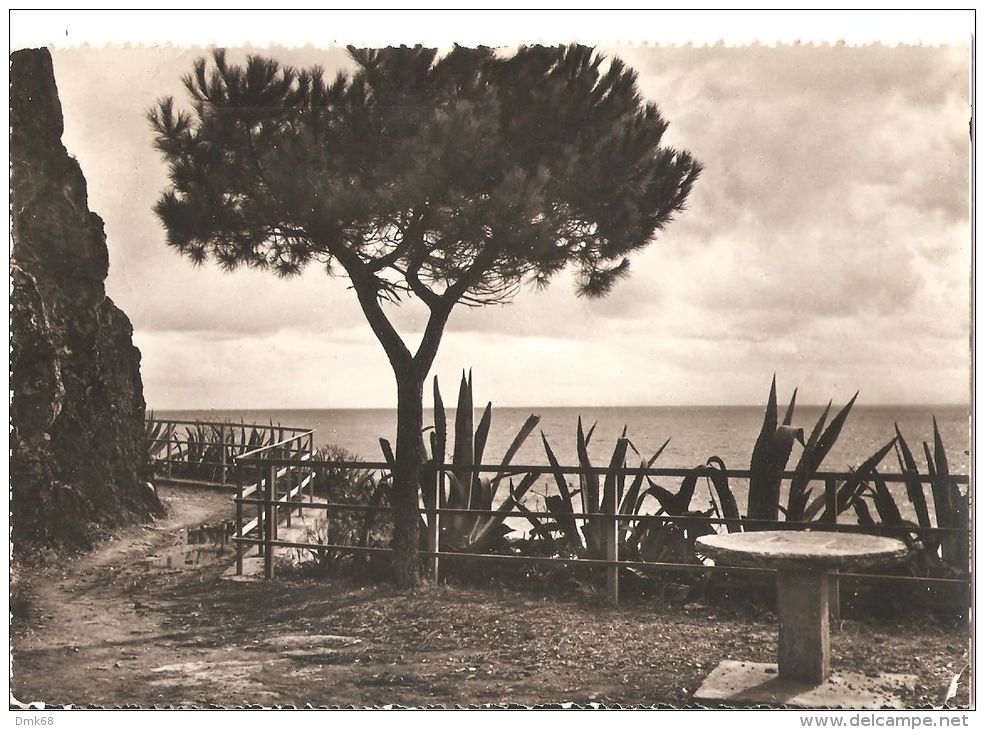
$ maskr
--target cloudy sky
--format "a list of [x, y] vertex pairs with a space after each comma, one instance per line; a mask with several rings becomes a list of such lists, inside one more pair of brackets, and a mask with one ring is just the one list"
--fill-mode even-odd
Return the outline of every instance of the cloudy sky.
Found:
[[[613, 46], [599, 50], [621, 57], [639, 72], [639, 86], [671, 122], [667, 143], [688, 149], [706, 166], [685, 213], [632, 261], [632, 275], [601, 302], [576, 298], [570, 279], [562, 276], [546, 291], [523, 290], [511, 306], [457, 311], [451, 318], [434, 370], [449, 383], [462, 368], [474, 368], [482, 396], [503, 405], [706, 404], [760, 403], [775, 371], [787, 387], [799, 383], [805, 403], [844, 399], [858, 388], [865, 403], [960, 403], [969, 401], [970, 354], [969, 71], [967, 47], [814, 46], [805, 44], [779, 47]], [[52, 55], [65, 117], [65, 143], [88, 177], [90, 207], [105, 219], [111, 265], [107, 290], [134, 323], [148, 405], [154, 408], [225, 408], [388, 407], [396, 400], [392, 373], [345, 282], [314, 269], [291, 281], [249, 270], [226, 275], [212, 265], [197, 269], [168, 248], [151, 207], [166, 184], [166, 171], [155, 150], [144, 112], [162, 95], [183, 95], [179, 79], [203, 49], [168, 46], [152, 48], [56, 48]], [[337, 69], [348, 64], [344, 51], [272, 48], [264, 51], [286, 63]], [[424, 325], [416, 309], [391, 311], [401, 331], [414, 340]]]

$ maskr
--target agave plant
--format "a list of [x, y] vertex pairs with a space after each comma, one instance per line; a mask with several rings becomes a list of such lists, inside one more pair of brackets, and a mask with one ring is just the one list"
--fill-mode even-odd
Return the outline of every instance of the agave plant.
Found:
[[174, 435], [174, 425], [163, 421], [155, 420], [153, 411], [151, 411], [144, 423], [145, 433], [145, 447], [147, 459], [153, 461], [166, 451], [168, 441], [172, 440]]
[[[473, 428], [473, 393], [472, 376], [463, 373], [459, 388], [455, 422], [455, 441], [452, 454], [452, 469], [446, 472], [439, 495], [441, 506], [451, 509], [493, 510], [500, 487], [510, 475], [509, 464], [539, 422], [539, 415], [530, 415], [514, 436], [501, 461], [499, 469], [491, 478], [482, 475], [476, 467], [482, 463], [492, 418], [492, 403], [487, 403], [477, 425]], [[536, 481], [537, 474], [527, 474], [516, 487], [510, 480], [508, 493], [494, 515], [452, 515], [442, 521], [442, 543], [453, 549], [475, 552], [486, 551], [500, 544], [512, 530], [504, 521]], [[430, 435], [433, 464], [444, 463], [447, 443], [447, 425], [437, 377], [433, 381], [434, 403], [434, 428]]]
[[712, 496], [712, 505], [715, 512], [719, 517], [734, 521], [725, 524], [728, 532], [739, 532], [743, 527], [737, 522], [740, 518], [737, 502], [729, 486], [726, 465], [720, 457], [712, 456], [707, 461], [703, 475], [710, 481], [718, 497], [718, 502]]
[[[918, 528], [956, 528], [967, 531], [969, 526], [969, 510], [968, 495], [963, 493], [950, 477], [946, 450], [935, 419], [933, 423], [934, 440], [933, 451], [927, 442], [922, 442], [927, 464], [927, 475], [931, 478], [932, 514], [923, 490], [921, 475], [912, 452], [897, 424], [894, 444], [901, 473], [908, 477], [905, 483], [906, 495], [917, 521], [905, 519], [892, 493], [876, 469], [872, 470], [870, 482], [853, 504], [860, 524], [870, 526], [914, 527], [914, 531], [903, 538], [916, 558], [909, 563], [910, 568], [926, 575], [965, 575], [969, 569], [967, 532], [948, 534], [943, 537], [921, 533]], [[866, 500], [873, 504], [879, 519], [877, 524], [868, 508]]]
[[[179, 435], [174, 424], [163, 422], [154, 423], [152, 412], [145, 424], [145, 434], [149, 459], [158, 459], [167, 451], [170, 443], [171, 471], [173, 475], [202, 480], [215, 480], [220, 476], [222, 463], [227, 464], [227, 478], [233, 475], [246, 478], [253, 474], [257, 469], [235, 464], [235, 456], [284, 440], [286, 433], [284, 428], [271, 422], [269, 427], [221, 422], [204, 421], [185, 426], [183, 435]], [[271, 456], [286, 456], [288, 452], [284, 449], [270, 452]]]
[[[857, 391], [845, 406], [841, 408], [828, 425], [826, 421], [832, 405], [830, 400], [818, 419], [806, 443], [795, 470], [795, 475], [792, 479], [785, 513], [787, 520], [798, 521], [803, 519], [811, 496], [810, 479], [820, 468], [823, 461], [834, 445], [840, 434], [843, 426], [858, 396]], [[789, 410], [792, 416], [792, 406]]]
[[[663, 521], [648, 520], [642, 511], [647, 497], [652, 496], [659, 502], [663, 496], [661, 487], [653, 483], [646, 474], [667, 447], [669, 438], [647, 460], [627, 437], [625, 427], [612, 451], [605, 479], [601, 481], [589, 458], [588, 450], [596, 423], [586, 432], [579, 417], [576, 439], [579, 468], [577, 489], [570, 486], [545, 435], [541, 437], [558, 492], [545, 497], [545, 508], [551, 515], [551, 521], [542, 525], [532, 520], [536, 534], [551, 542], [557, 550], [588, 558], [605, 558], [605, 525], [610, 518], [600, 516], [614, 513], [635, 519], [619, 519], [616, 534], [623, 559], [643, 559], [672, 527]], [[631, 450], [640, 458], [639, 466], [627, 473], [626, 461]], [[580, 512], [594, 516], [576, 518], [574, 499], [580, 496]], [[632, 480], [627, 487], [627, 478], [631, 476]]]
[[752, 453], [747, 508], [747, 515], [750, 519], [775, 521], [779, 518], [781, 480], [795, 440], [803, 445], [803, 429], [795, 428], [791, 425], [796, 401], [796, 389], [791, 398], [782, 423], [778, 426], [776, 379], [774, 374], [763, 424]]
[[[819, 417], [805, 443], [802, 429], [792, 426], [797, 393], [795, 389], [782, 423], [778, 425], [776, 379], [774, 375], [763, 423], [751, 460], [747, 515], [748, 519], [777, 521], [781, 511], [788, 522], [834, 521], [838, 515], [852, 508], [863, 493], [874, 470], [893, 447], [895, 438], [867, 459], [846, 479], [836, 484], [836, 514], [829, 514], [824, 494], [812, 495], [811, 482], [834, 445], [858, 396], [858, 392], [827, 422], [831, 407], [830, 401]], [[795, 441], [804, 447], [792, 476], [786, 509], [780, 505], [781, 481]], [[749, 525], [746, 529], [762, 529]]]
[[[530, 415], [515, 435], [501, 461], [499, 469], [492, 477], [483, 476], [478, 467], [482, 464], [492, 420], [492, 402], [487, 403], [477, 425], [474, 424], [474, 409], [472, 375], [463, 373], [459, 388], [454, 429], [454, 442], [450, 469], [442, 470], [438, 494], [439, 508], [493, 511], [502, 484], [509, 483], [508, 492], [493, 515], [446, 514], [441, 518], [441, 549], [468, 552], [482, 552], [502, 546], [506, 536], [514, 530], [504, 522], [537, 480], [537, 473], [527, 474], [516, 487], [511, 480], [510, 463], [538, 423], [540, 416]], [[434, 507], [435, 464], [446, 464], [448, 435], [446, 414], [437, 376], [433, 378], [434, 426], [428, 428], [431, 451], [431, 458], [422, 471], [422, 501], [426, 510]], [[395, 463], [391, 444], [385, 439], [379, 439], [387, 464]], [[426, 534], [422, 529], [422, 541]]]
[[853, 507], [864, 493], [878, 466], [893, 447], [897, 439], [894, 438], [865, 460], [857, 469], [853, 470], [849, 478], [837, 483], [835, 495], [835, 515], [830, 514], [826, 502], [825, 495], [819, 495], [805, 507], [802, 520], [806, 521], [819, 520], [823, 522], [834, 522], [840, 514]]
[[[551, 513], [553, 521], [544, 526], [548, 532], [557, 532], [561, 537], [561, 544], [575, 554], [582, 554], [592, 557], [601, 557], [604, 551], [603, 540], [603, 525], [599, 517], [574, 518], [574, 496], [581, 496], [581, 513], [598, 514], [604, 505], [607, 512], [611, 512], [616, 504], [622, 506], [625, 483], [625, 476], [608, 472], [603, 485], [588, 456], [588, 447], [597, 424], [593, 424], [586, 434], [579, 416], [576, 437], [576, 447], [580, 469], [578, 489], [571, 489], [545, 434], [541, 431], [541, 437], [559, 494], [545, 497], [545, 508]], [[629, 443], [625, 428], [617, 441], [610, 460], [610, 469], [621, 469], [625, 467], [625, 460]], [[644, 476], [640, 475], [629, 489], [638, 494]], [[580, 531], [577, 522], [582, 524]]]
[[203, 469], [202, 463], [205, 459], [206, 449], [206, 430], [204, 424], [198, 423], [185, 427], [185, 439], [179, 446], [178, 457], [183, 463], [183, 471], [186, 476], [205, 476], [201, 473]]
[[[780, 482], [793, 440], [798, 440], [798, 431], [791, 426], [796, 396], [795, 390], [782, 425], [777, 426], [776, 386], [774, 377], [762, 429], [752, 458], [748, 517], [759, 519], [776, 519], [776, 510], [784, 512], [788, 521], [830, 523], [847, 511], [853, 511], [859, 524], [865, 526], [915, 527], [914, 532], [903, 537], [919, 559], [912, 564], [921, 565], [930, 573], [938, 574], [943, 570], [967, 571], [968, 541], [958, 533], [943, 538], [921, 537], [918, 529], [935, 526], [968, 529], [968, 498], [950, 478], [946, 451], [935, 418], [933, 422], [934, 444], [923, 443], [933, 499], [933, 522], [914, 456], [897, 425], [895, 436], [852, 470], [850, 476], [836, 483], [833, 515], [824, 494], [813, 495], [810, 483], [834, 445], [858, 396], [857, 392], [829, 423], [830, 401], [820, 416], [806, 442], [792, 478], [786, 509], [768, 504], [770, 499], [778, 500]], [[907, 497], [917, 518], [916, 524], [905, 518], [878, 466], [895, 449], [902, 474], [910, 477], [905, 483]], [[878, 523], [869, 508], [870, 503], [878, 517]]]
[[[672, 519], [644, 519], [640, 521], [640, 527], [627, 543], [630, 552], [635, 548], [639, 560], [657, 562], [697, 562], [695, 543], [698, 537], [715, 533], [715, 528], [709, 518], [713, 516], [730, 520], [726, 525], [727, 532], [741, 531], [740, 518], [737, 503], [729, 486], [725, 465], [721, 457], [713, 456], [704, 465], [693, 468], [686, 474], [677, 492], [671, 492], [649, 479], [650, 487], [643, 496], [654, 496], [660, 507], [655, 516], [688, 517], [687, 521], [676, 522]], [[705, 478], [708, 484], [711, 507], [705, 510], [694, 510], [691, 506], [700, 478]]]
[[[943, 442], [935, 418], [933, 422], [934, 440], [934, 450], [932, 455], [928, 443], [922, 442], [928, 466], [928, 473], [933, 479], [931, 485], [937, 523], [939, 527], [967, 530], [969, 526], [969, 495], [962, 494], [956, 483], [949, 478], [949, 466]], [[946, 566], [966, 572], [968, 568], [968, 539], [960, 534], [943, 537], [941, 544], [942, 558]]]

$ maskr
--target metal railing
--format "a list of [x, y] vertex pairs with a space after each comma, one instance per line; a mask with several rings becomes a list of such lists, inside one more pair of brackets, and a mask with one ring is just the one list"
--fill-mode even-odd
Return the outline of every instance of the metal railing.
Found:
[[[509, 499], [494, 509], [460, 509], [441, 506], [445, 475], [461, 467], [443, 463], [420, 500], [418, 512], [425, 518], [426, 548], [418, 553], [427, 558], [427, 572], [433, 582], [440, 580], [442, 560], [471, 560], [562, 565], [605, 570], [607, 599], [618, 603], [620, 569], [631, 568], [647, 571], [666, 571], [770, 575], [771, 570], [698, 563], [628, 560], [620, 556], [620, 536], [631, 524], [669, 524], [687, 529], [688, 525], [736, 526], [743, 528], [798, 530], [818, 529], [875, 534], [903, 538], [909, 541], [952, 537], [968, 545], [969, 531], [964, 527], [901, 525], [863, 525], [837, 522], [837, 492], [839, 483], [859, 475], [848, 472], [816, 472], [809, 481], [823, 483], [825, 509], [821, 520], [806, 522], [660, 514], [624, 514], [619, 512], [620, 498], [601, 501], [600, 512], [565, 512], [565, 518], [601, 525], [600, 557], [522, 555], [442, 549], [442, 518], [492, 516], [505, 519], [558, 518], [555, 512], [530, 509]], [[389, 551], [385, 547], [318, 543], [277, 539], [276, 524], [283, 510], [289, 514], [300, 505], [291, 501], [292, 489], [279, 486], [288, 469], [302, 467], [310, 471], [312, 481], [322, 469], [390, 470], [391, 465], [385, 462], [303, 460], [259, 454], [236, 457], [237, 464], [263, 465], [265, 473], [254, 486], [237, 494], [237, 515], [247, 507], [257, 509], [257, 523], [263, 526], [256, 538], [239, 529], [234, 539], [239, 546], [257, 545], [264, 556], [264, 576], [269, 579], [274, 575], [274, 550], [281, 547], [316, 551], [333, 550], [342, 553], [379, 553]], [[839, 573], [836, 580], [889, 581], [916, 586], [968, 588], [970, 577], [966, 568], [958, 578], [927, 577], [876, 573]], [[555, 467], [543, 465], [478, 465], [469, 467], [474, 473], [495, 473], [501, 478], [526, 474], [585, 474], [587, 470], [579, 466]], [[594, 467], [590, 471], [597, 475], [687, 477], [697, 470], [684, 468]], [[305, 508], [326, 510], [326, 518], [334, 511], [392, 511], [392, 507], [337, 502], [314, 502], [311, 496]], [[886, 484], [933, 484], [940, 476], [879, 473]], [[749, 470], [721, 470], [729, 479], [750, 479]], [[951, 475], [943, 478], [957, 485], [970, 483], [966, 475]], [[699, 476], [710, 476], [711, 466], [697, 469]], [[790, 480], [796, 472], [783, 472], [783, 481]]]
[[[294, 510], [303, 517], [305, 491], [307, 487], [308, 507], [314, 507], [314, 486], [316, 471], [310, 466], [314, 463], [313, 431], [309, 430], [276, 443], [249, 451], [235, 457], [236, 466], [246, 466], [246, 473], [255, 473], [255, 482], [245, 485], [242, 476], [238, 477], [236, 485], [235, 558], [236, 575], [242, 575], [245, 549], [251, 544], [255, 544], [264, 562], [264, 576], [273, 577], [274, 546], [278, 543], [278, 523], [283, 515], [289, 528]], [[245, 506], [256, 504], [256, 516], [244, 523]]]
[[[234, 469], [236, 458], [300, 439], [306, 439], [308, 454], [313, 452], [313, 430], [308, 428], [267, 424], [149, 418], [144, 420], [147, 425], [147, 447], [152, 468], [158, 479], [211, 486], [231, 487], [230, 474]], [[244, 475], [238, 472], [232, 476], [241, 479]]]

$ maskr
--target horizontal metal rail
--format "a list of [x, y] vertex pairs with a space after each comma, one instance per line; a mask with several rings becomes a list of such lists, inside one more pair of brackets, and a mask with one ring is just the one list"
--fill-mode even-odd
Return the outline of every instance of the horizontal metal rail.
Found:
[[[366, 546], [340, 545], [320, 543], [309, 543], [276, 539], [272, 540], [234, 536], [231, 540], [240, 543], [265, 546], [270, 545], [277, 547], [318, 550], [332, 550], [342, 552], [348, 552], [393, 553], [390, 548]], [[305, 509], [310, 505], [305, 504]]]
[[[835, 523], [770, 520], [760, 519], [708, 517], [695, 515], [643, 514], [613, 514], [601, 512], [565, 512], [562, 516], [579, 519], [614, 520], [619, 522], [652, 521], [664, 523], [732, 525], [736, 526], [796, 530], [810, 528], [849, 533], [878, 534], [915, 534], [926, 535], [967, 534], [970, 529], [957, 527], [922, 527], [918, 525], [861, 525], [849, 523]], [[418, 511], [421, 515], [440, 514], [486, 516], [500, 516], [506, 519], [520, 519], [530, 516], [540, 518], [557, 518], [558, 513], [530, 510], [517, 511], [496, 509], [436, 508], [419, 507]], [[330, 511], [393, 512], [392, 506], [350, 503], [320, 502], [305, 505], [305, 508]], [[268, 506], [278, 502], [259, 498], [246, 498], [248, 493], [244, 490], [244, 498], [236, 500], [245, 505]], [[256, 484], [249, 489], [251, 494], [256, 491]]]
[[[544, 556], [510, 555], [494, 553], [474, 553], [455, 551], [418, 551], [419, 555], [431, 557], [561, 565], [565, 567], [578, 566], [586, 568], [599, 568], [620, 567], [659, 571], [718, 573], [730, 573], [752, 575], [773, 576], [778, 571], [770, 569], [723, 565], [674, 563], [618, 560], [613, 561], [569, 556]], [[303, 542], [282, 540], [265, 541], [261, 538], [233, 537], [234, 541], [242, 543], [318, 551], [330, 551], [360, 553], [392, 553], [391, 549], [382, 547]], [[962, 579], [934, 578], [887, 574], [845, 573], [837, 573], [838, 578], [863, 582], [898, 582], [911, 585], [933, 585], [968, 586], [968, 582]]]
[[[499, 508], [477, 509], [420, 506], [417, 511], [426, 519], [428, 549], [417, 553], [427, 559], [432, 580], [438, 580], [438, 559], [498, 561], [605, 569], [610, 599], [618, 601], [619, 569], [632, 568], [647, 571], [665, 571], [773, 575], [773, 570], [700, 563], [667, 563], [620, 559], [619, 533], [631, 525], [670, 524], [686, 528], [690, 525], [716, 525], [789, 530], [818, 530], [871, 534], [909, 538], [967, 539], [968, 527], [924, 527], [914, 524], [895, 525], [838, 523], [834, 518], [837, 483], [860, 475], [850, 470], [814, 472], [808, 481], [823, 484], [825, 511], [821, 519], [806, 522], [705, 516], [694, 514], [622, 514], [608, 506], [609, 511], [564, 513], [565, 518], [602, 526], [601, 556], [591, 558], [467, 552], [439, 549], [441, 516], [490, 517], [515, 520], [530, 518], [556, 519], [559, 515], [550, 511], [519, 508], [508, 494]], [[388, 461], [322, 460], [307, 453], [302, 457], [272, 454], [278, 446], [300, 439], [295, 437], [232, 458], [235, 465], [262, 468], [260, 481], [241, 491], [236, 500], [238, 515], [248, 506], [258, 513], [234, 538], [238, 551], [255, 544], [264, 556], [264, 575], [272, 578], [274, 548], [292, 548], [313, 551], [336, 551], [344, 554], [388, 553], [390, 548], [353, 545], [340, 545], [276, 539], [277, 514], [286, 506], [289, 513], [295, 506], [332, 512], [393, 512], [391, 506], [334, 502], [296, 502], [293, 497], [304, 492], [302, 487], [289, 488], [287, 495], [280, 495], [277, 485], [284, 473], [294, 468], [311, 472], [303, 484], [313, 484], [316, 474], [343, 469], [365, 471], [391, 471], [393, 465]], [[579, 476], [587, 473], [628, 477], [708, 477], [722, 475], [735, 480], [749, 480], [750, 470], [719, 469], [709, 465], [687, 468], [645, 467], [572, 466], [479, 464], [465, 467], [469, 472], [494, 474], [494, 481], [525, 474]], [[934, 578], [886, 573], [839, 573], [834, 580], [869, 582], [892, 582], [908, 585], [968, 587], [970, 578]], [[888, 484], [970, 484], [968, 475], [931, 476], [922, 474], [880, 473], [879, 477]], [[432, 478], [463, 469], [453, 464], [441, 464], [436, 470], [430, 465]], [[432, 503], [437, 501], [436, 479], [427, 485]], [[796, 471], [784, 471], [780, 479], [789, 480], [798, 475]]]
[[[212, 466], [221, 468], [224, 464], [220, 461], [203, 460], [199, 461], [189, 461], [174, 457], [170, 459], [166, 458], [156, 459], [154, 463], [166, 465], [169, 464], [191, 467]], [[224, 465], [231, 469], [237, 467], [237, 465], [227, 463]], [[286, 466], [281, 469], [281, 474], [291, 467]], [[299, 464], [296, 468], [302, 468]], [[244, 466], [243, 469], [251, 467]]]
[[[253, 445], [237, 443], [230, 441], [223, 442], [219, 440], [203, 440], [183, 438], [176, 436], [172, 438], [146, 438], [147, 442], [154, 444], [165, 444], [169, 443], [179, 445], [197, 445], [213, 447], [238, 448], [245, 448]], [[285, 440], [290, 440], [300, 438], [308, 434], [301, 434]], [[255, 450], [256, 447], [252, 447], [250, 451]], [[273, 446], [261, 447], [264, 448], [270, 448]]]
[[171, 459], [166, 458], [158, 459], [157, 458], [156, 463], [161, 464], [170, 464], [196, 467], [209, 466], [221, 467], [223, 462], [201, 460], [203, 461], [193, 461], [183, 460], [179, 458], [172, 457]]
[[235, 429], [250, 428], [258, 430], [275, 431], [309, 431], [314, 430], [309, 427], [298, 427], [279, 425], [246, 423], [246, 422], [223, 421], [219, 420], [213, 421], [168, 419], [154, 418], [144, 418], [145, 422], [155, 424], [187, 425], [209, 427], [224, 427], [228, 429]]
[[[531, 473], [577, 475], [587, 473], [603, 475], [635, 476], [641, 473], [647, 476], [687, 477], [698, 471], [700, 476], [722, 473], [729, 478], [750, 479], [751, 471], [732, 469], [720, 470], [713, 467], [703, 466], [688, 468], [657, 468], [593, 466], [589, 469], [578, 466], [562, 466], [557, 469], [547, 465], [511, 465], [505, 468], [501, 465], [483, 464], [466, 467], [471, 471], [501, 474], [505, 477]], [[936, 480], [949, 481], [958, 484], [969, 484], [969, 476], [960, 474], [941, 476], [880, 472], [879, 476], [885, 481], [891, 483], [917, 482], [931, 484]], [[391, 470], [392, 465], [386, 462], [337, 461], [311, 459], [308, 464], [317, 468], [375, 469]], [[237, 462], [283, 465], [294, 463], [294, 459], [282, 457], [272, 458], [253, 458], [248, 455], [234, 457]], [[811, 481], [822, 481], [828, 478], [844, 480], [858, 476], [858, 472], [816, 471], [811, 476]], [[462, 470], [463, 466], [452, 464], [443, 464], [440, 469], [445, 472]], [[790, 479], [798, 474], [794, 471], [783, 471], [781, 479]]]

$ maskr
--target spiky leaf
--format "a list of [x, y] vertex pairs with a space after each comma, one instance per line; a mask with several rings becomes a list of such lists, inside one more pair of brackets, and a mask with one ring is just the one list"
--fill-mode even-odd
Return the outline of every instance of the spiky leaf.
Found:
[[922, 483], [919, 478], [919, 470], [911, 451], [897, 424], [894, 423], [897, 440], [897, 458], [899, 462], [901, 471], [907, 478], [905, 484], [908, 498], [915, 511], [918, 520], [918, 524], [922, 527], [930, 527], [931, 525], [927, 503]]
[[[720, 457], [714, 456], [707, 459], [707, 465], [712, 468], [706, 470], [706, 475], [711, 481], [721, 505], [722, 516], [727, 519], [736, 519], [740, 517], [736, 500], [729, 486], [725, 463]], [[741, 530], [741, 526], [737, 524], [727, 524], [727, 532], [737, 532]]]
[[[836, 499], [836, 512], [840, 513], [849, 507], [858, 497], [870, 476], [872, 471], [883, 459], [894, 446], [896, 437], [868, 458], [839, 486]], [[831, 518], [827, 513], [824, 501], [824, 495], [822, 494], [810, 503], [805, 511], [804, 519], [813, 520], [825, 508], [825, 512], [822, 516], [822, 522]]]

